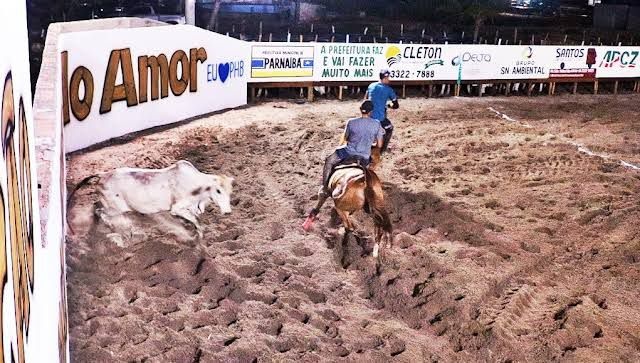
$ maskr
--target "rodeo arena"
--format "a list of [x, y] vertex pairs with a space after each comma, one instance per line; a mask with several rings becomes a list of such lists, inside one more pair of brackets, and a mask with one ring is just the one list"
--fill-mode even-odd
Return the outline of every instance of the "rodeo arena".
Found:
[[[471, 28], [442, 28], [405, 19], [410, 1], [388, 2], [374, 15], [375, 1], [178, 1], [179, 16], [153, 15], [164, 2], [123, 1], [109, 17], [104, 4], [72, 1], [63, 18], [51, 17], [58, 0], [4, 0], [0, 2], [1, 144], [0, 192], [3, 247], [0, 252], [2, 362], [640, 362], [640, 24], [640, 10], [632, 2], [576, 1], [590, 14], [573, 16], [581, 26], [563, 27], [569, 7], [533, 9], [533, 1], [513, 1], [491, 15], [460, 16]], [[464, 10], [500, 1], [453, 0]], [[33, 31], [35, 8], [48, 20]], [[430, 13], [429, 0], [420, 9]]]

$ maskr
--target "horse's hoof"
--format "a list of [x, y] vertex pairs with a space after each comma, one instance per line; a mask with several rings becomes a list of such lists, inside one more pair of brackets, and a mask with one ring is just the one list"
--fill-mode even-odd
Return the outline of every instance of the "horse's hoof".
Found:
[[379, 245], [377, 244], [375, 244], [373, 250], [372, 256], [375, 258], [378, 258], [379, 254]]
[[353, 233], [354, 237], [361, 240], [366, 240], [370, 238], [370, 236], [364, 233], [354, 232]]

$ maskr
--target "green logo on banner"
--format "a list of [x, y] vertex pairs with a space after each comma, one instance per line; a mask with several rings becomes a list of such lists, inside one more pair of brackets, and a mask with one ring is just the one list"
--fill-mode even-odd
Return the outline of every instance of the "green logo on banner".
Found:
[[442, 65], [444, 64], [443, 60], [439, 59], [437, 60], [433, 60], [426, 63], [424, 69], [428, 69], [430, 66], [435, 65]]

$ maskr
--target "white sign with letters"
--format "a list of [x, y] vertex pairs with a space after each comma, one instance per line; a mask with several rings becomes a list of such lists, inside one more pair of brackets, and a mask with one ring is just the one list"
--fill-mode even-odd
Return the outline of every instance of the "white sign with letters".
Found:
[[[119, 136], [153, 127], [172, 123], [211, 112], [243, 105], [247, 103], [247, 82], [250, 76], [250, 47], [248, 43], [187, 25], [90, 31], [62, 34], [59, 41], [61, 71], [63, 90], [63, 114], [66, 152], [74, 151]], [[86, 51], [90, 44], [91, 52]]]
[[[258, 48], [254, 47], [252, 54], [252, 82], [271, 82], [280, 80], [326, 82], [342, 81], [346, 82], [377, 81], [380, 69], [389, 69], [392, 81], [428, 81], [520, 80], [620, 78], [640, 77], [640, 47], [553, 46], [498, 45], [418, 44], [324, 43], [301, 43], [315, 48], [313, 61], [308, 60], [308, 53], [304, 55], [306, 63], [302, 62], [302, 57], [288, 59], [284, 53], [287, 48], [291, 52], [302, 45], [288, 43], [262, 43]], [[295, 76], [300, 78], [282, 78], [285, 76]]]
[[640, 47], [610, 47], [602, 46], [597, 48], [596, 67], [597, 65], [597, 78], [610, 78], [633, 77], [640, 77]]
[[555, 46], [548, 48], [552, 49], [552, 54], [550, 58], [550, 79], [595, 79], [597, 76], [597, 47], [588, 46]]

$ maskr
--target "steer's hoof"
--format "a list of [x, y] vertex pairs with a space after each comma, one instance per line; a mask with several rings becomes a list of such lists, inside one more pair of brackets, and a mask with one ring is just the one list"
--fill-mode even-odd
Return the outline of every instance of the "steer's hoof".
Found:
[[112, 234], [108, 234], [107, 237], [110, 241], [114, 243], [119, 247], [124, 248], [125, 246], [123, 236], [117, 233], [110, 233]]

